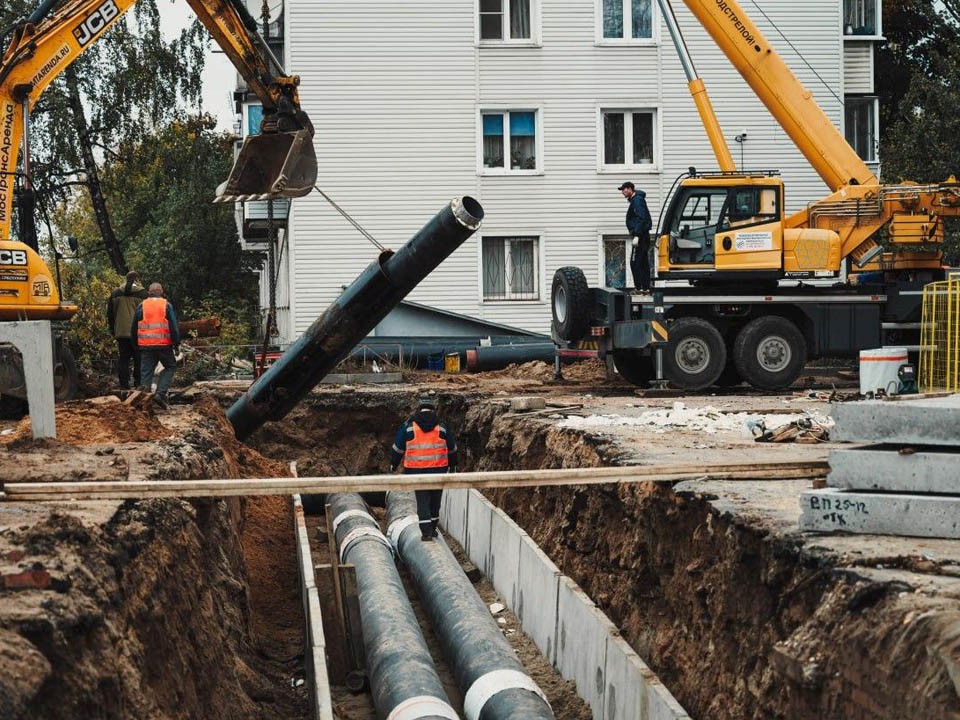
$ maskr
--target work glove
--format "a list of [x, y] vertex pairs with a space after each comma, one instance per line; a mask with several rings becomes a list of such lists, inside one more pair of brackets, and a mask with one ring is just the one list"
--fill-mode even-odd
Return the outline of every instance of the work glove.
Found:
[[181, 351], [180, 346], [173, 346], [173, 350], [176, 362], [180, 362], [183, 360], [184, 356]]
[[391, 473], [395, 473], [397, 469], [397, 466], [395, 465], [390, 465], [389, 468], [389, 472]]
[[632, 238], [632, 245], [633, 247], [637, 247], [639, 243], [639, 239], [637, 235]]

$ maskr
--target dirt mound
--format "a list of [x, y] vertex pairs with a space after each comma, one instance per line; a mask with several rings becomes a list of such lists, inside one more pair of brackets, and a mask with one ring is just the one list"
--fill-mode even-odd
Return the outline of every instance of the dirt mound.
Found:
[[[89, 400], [82, 400], [61, 404], [56, 407], [56, 425], [57, 437], [60, 442], [75, 445], [87, 445], [113, 443], [146, 442], [162, 439], [171, 436], [171, 431], [165, 428], [153, 414], [124, 404], [116, 396], [107, 396]], [[30, 417], [25, 417], [18, 423], [13, 433], [0, 439], [0, 443], [8, 443], [32, 437]]]

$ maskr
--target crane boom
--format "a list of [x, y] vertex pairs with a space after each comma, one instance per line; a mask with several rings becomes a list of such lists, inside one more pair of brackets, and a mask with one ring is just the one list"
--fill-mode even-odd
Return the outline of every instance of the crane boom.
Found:
[[808, 89], [800, 82], [754, 23], [735, 0], [682, 0], [690, 10], [830, 189], [836, 191], [847, 185], [876, 185], [878, 180], [817, 103]]

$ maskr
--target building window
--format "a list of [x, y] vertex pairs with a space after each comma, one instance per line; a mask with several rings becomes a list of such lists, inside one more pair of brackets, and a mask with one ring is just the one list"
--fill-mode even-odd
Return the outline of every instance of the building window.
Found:
[[481, 112], [482, 122], [482, 154], [483, 168], [491, 170], [508, 170], [512, 171], [537, 170], [537, 111]]
[[247, 130], [246, 135], [260, 135], [260, 126], [263, 116], [263, 109], [261, 105], [247, 105]]
[[483, 300], [539, 300], [539, 273], [538, 268], [539, 248], [539, 237], [483, 237], [482, 243]]
[[496, 41], [523, 40], [528, 41], [532, 40], [531, 25], [531, 7], [533, 0], [479, 0], [479, 35], [481, 41]]
[[603, 247], [603, 271], [604, 286], [611, 288], [627, 288], [627, 268], [629, 260], [630, 246], [630, 237], [625, 235], [604, 235], [602, 239]]
[[602, 165], [616, 168], [654, 165], [654, 113], [649, 111], [613, 110], [601, 110], [602, 122]]
[[878, 16], [877, 0], [844, 0], [843, 6], [844, 18], [844, 35], [879, 36], [877, 20]]
[[876, 162], [876, 97], [848, 96], [845, 99], [845, 135], [848, 142], [851, 146], [865, 162]]
[[652, 39], [652, 0], [600, 0], [601, 6], [602, 30], [602, 39], [609, 40]]

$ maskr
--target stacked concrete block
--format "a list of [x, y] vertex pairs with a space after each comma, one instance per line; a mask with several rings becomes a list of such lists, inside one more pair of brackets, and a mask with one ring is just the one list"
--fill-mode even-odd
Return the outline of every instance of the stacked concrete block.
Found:
[[830, 455], [831, 471], [825, 489], [806, 491], [801, 496], [801, 529], [826, 532], [837, 531], [955, 539], [960, 538], [960, 394], [943, 397], [868, 401], [839, 404], [834, 407], [834, 438], [845, 441], [877, 444], [863, 447], [834, 449]]

